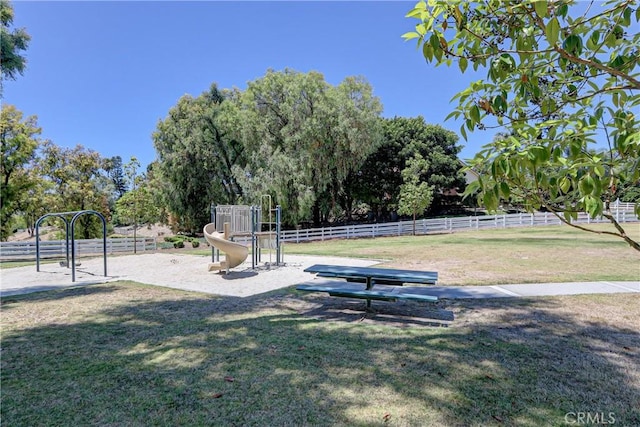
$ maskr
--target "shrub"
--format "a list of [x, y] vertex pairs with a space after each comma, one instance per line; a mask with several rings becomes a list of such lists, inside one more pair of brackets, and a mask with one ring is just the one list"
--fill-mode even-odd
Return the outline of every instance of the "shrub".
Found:
[[192, 247], [194, 248], [198, 248], [200, 244], [200, 241], [196, 239], [192, 239], [191, 244], [192, 242]]
[[174, 242], [174, 248], [184, 248], [185, 245], [183, 240], [179, 240]]

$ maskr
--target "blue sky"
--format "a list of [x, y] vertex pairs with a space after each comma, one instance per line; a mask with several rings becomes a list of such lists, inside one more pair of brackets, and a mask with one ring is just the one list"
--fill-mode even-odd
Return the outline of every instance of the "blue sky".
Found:
[[[443, 120], [454, 107], [449, 102], [454, 94], [467, 87], [470, 81], [485, 77], [485, 72], [461, 75], [457, 67], [434, 67], [424, 61], [414, 42], [404, 42], [400, 35], [413, 29], [414, 21], [403, 17], [414, 5], [415, 1], [373, 2], [319, 2], [286, 1], [280, 2], [77, 2], [46, 2], [14, 1], [14, 27], [25, 27], [32, 39], [26, 54], [28, 63], [25, 75], [4, 83], [4, 102], [13, 104], [26, 115], [36, 115], [43, 130], [41, 137], [61, 146], [72, 147], [79, 143], [107, 157], [120, 155], [126, 163], [134, 155], [145, 166], [156, 158], [151, 136], [158, 123], [183, 94], [199, 95], [214, 82], [221, 88], [245, 88], [248, 82], [262, 77], [269, 68], [280, 70], [288, 67], [301, 72], [319, 71], [330, 84], [337, 84], [347, 76], [360, 75], [367, 79], [384, 106], [384, 117], [423, 115], [428, 123], [439, 124], [457, 133], [461, 123]], [[462, 158], [471, 158], [496, 132], [475, 131], [466, 142], [461, 138]]]

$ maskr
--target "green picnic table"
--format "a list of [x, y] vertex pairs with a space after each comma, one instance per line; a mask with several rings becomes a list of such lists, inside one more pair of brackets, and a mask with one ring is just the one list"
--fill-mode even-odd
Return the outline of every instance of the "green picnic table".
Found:
[[303, 270], [315, 274], [320, 277], [347, 279], [348, 282], [365, 283], [365, 289], [357, 289], [338, 286], [316, 285], [301, 284], [296, 287], [297, 290], [312, 292], [327, 292], [330, 296], [359, 298], [367, 300], [367, 308], [371, 307], [371, 300], [378, 300], [395, 301], [400, 299], [409, 300], [416, 300], [430, 302], [435, 302], [439, 299], [434, 296], [402, 292], [395, 290], [391, 291], [385, 290], [374, 290], [374, 285], [379, 284], [401, 286], [406, 283], [429, 284], [436, 284], [438, 277], [438, 272], [380, 268], [344, 266], [317, 264]]

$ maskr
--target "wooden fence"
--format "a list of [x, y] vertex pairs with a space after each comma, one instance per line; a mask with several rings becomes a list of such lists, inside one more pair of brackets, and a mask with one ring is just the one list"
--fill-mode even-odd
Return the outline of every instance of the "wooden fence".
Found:
[[[36, 252], [36, 241], [30, 241], [6, 242], [0, 242], [0, 259], [20, 259], [35, 260]], [[66, 256], [66, 240], [50, 240], [40, 242], [40, 258], [62, 257]], [[80, 239], [75, 241], [76, 249], [76, 256], [102, 254], [103, 250], [103, 239]], [[106, 242], [108, 254], [134, 251], [134, 238], [107, 238]], [[137, 252], [157, 250], [156, 239], [152, 237], [138, 237], [135, 239]]]

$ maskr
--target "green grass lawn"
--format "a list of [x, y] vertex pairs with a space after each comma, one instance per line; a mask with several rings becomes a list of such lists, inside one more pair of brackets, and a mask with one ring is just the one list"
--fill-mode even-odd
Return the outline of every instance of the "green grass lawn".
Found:
[[627, 295], [580, 296], [528, 299], [441, 302], [435, 307], [412, 304], [377, 304], [379, 312], [369, 319], [351, 309], [348, 300], [314, 297], [286, 291], [243, 299], [220, 298], [125, 282], [6, 298], [2, 302], [2, 421], [6, 426], [97, 425], [260, 425], [431, 426], [515, 425], [520, 426], [563, 425], [568, 412], [612, 412], [620, 425], [640, 425], [640, 337], [640, 298]]
[[[634, 250], [620, 238], [581, 231], [564, 226], [472, 231], [450, 234], [363, 239], [339, 240], [285, 245], [285, 254], [325, 255], [379, 259], [384, 261], [383, 265], [389, 267], [439, 271], [439, 285], [488, 285], [497, 284], [584, 281], [635, 281], [640, 280], [640, 253]], [[629, 235], [640, 241], [640, 224], [626, 224]], [[611, 228], [604, 226], [599, 226], [603, 231]]]
[[[304, 293], [289, 289], [247, 298], [217, 297], [123, 281], [93, 286], [1, 298], [0, 415], [4, 426], [100, 425], [121, 426], [171, 425], [206, 426], [317, 426], [551, 426], [576, 425], [576, 413], [613, 416], [617, 426], [640, 426], [640, 295], [628, 294], [482, 300], [439, 301], [435, 306], [412, 302], [374, 304], [375, 313], [362, 312], [363, 302]], [[451, 282], [474, 283], [478, 276], [513, 279], [536, 274], [537, 268], [576, 281], [585, 270], [593, 276], [604, 266], [615, 266], [601, 276], [613, 278], [616, 269], [628, 271], [615, 277], [632, 277], [639, 256], [623, 243], [599, 236], [565, 233], [566, 228], [489, 231], [435, 236], [356, 240], [285, 246], [288, 251], [385, 258], [388, 266], [428, 267], [448, 264], [451, 269], [458, 268], [454, 259], [467, 262]], [[528, 269], [508, 273], [494, 260], [504, 257], [510, 265]], [[569, 264], [560, 256], [568, 253], [579, 267], [563, 273]]]

